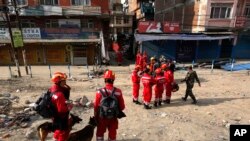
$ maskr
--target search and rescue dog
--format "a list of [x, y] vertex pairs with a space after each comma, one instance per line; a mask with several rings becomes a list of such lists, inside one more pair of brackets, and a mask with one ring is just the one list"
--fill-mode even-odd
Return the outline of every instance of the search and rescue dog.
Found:
[[[52, 122], [46, 122], [37, 127], [38, 136], [40, 140], [41, 141], [45, 141], [46, 137], [47, 137], [48, 133], [53, 132], [54, 132], [53, 126]], [[75, 124], [80, 122], [81, 121], [83, 120], [79, 117], [72, 114], [70, 114], [72, 120], [71, 125], [68, 126], [71, 128], [75, 125]]]
[[97, 121], [96, 121], [95, 117], [90, 117], [88, 124], [89, 125], [87, 125], [82, 129], [73, 133], [70, 133], [69, 137], [67, 141], [91, 141], [93, 137], [94, 133], [94, 130], [97, 125]]

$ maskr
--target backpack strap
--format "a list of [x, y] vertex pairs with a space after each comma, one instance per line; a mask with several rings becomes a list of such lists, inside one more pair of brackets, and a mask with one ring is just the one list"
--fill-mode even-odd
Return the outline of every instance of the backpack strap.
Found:
[[[102, 96], [107, 97], [108, 96], [107, 92], [108, 93], [106, 88], [105, 87], [100, 89], [99, 90], [102, 95]], [[116, 90], [116, 87], [114, 87], [112, 91], [110, 96], [112, 96], [113, 97]], [[105, 91], [105, 95], [104, 92], [102, 90], [104, 89]]]
[[115, 93], [116, 89], [116, 87], [114, 87], [110, 96], [112, 96], [113, 97]]

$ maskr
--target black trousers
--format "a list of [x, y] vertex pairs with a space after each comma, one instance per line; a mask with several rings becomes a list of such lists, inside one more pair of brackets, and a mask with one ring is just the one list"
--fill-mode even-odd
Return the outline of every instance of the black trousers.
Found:
[[187, 98], [189, 95], [195, 103], [196, 101], [196, 99], [192, 91], [192, 89], [194, 85], [187, 84], [186, 92], [185, 95], [184, 99], [188, 99]]

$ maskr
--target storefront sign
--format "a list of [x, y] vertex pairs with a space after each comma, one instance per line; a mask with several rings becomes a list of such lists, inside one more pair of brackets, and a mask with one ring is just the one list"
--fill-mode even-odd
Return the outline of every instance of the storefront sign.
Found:
[[180, 31], [180, 27], [178, 22], [164, 22], [164, 33], [179, 33]]
[[0, 39], [10, 39], [8, 28], [0, 28]]
[[100, 33], [97, 31], [85, 31], [79, 28], [49, 28], [47, 29], [41, 29], [41, 34], [43, 39], [98, 39]]
[[23, 28], [22, 30], [23, 34], [23, 38], [26, 39], [41, 39], [41, 37], [40, 28]]
[[140, 21], [138, 25], [138, 29], [139, 33], [179, 33], [180, 31], [179, 23], [177, 22], [165, 22], [162, 24], [161, 22], [147, 21]]
[[12, 30], [12, 31], [14, 46], [15, 48], [19, 47], [23, 47], [23, 40], [22, 35], [20, 30], [16, 29]]
[[80, 28], [81, 24], [80, 19], [59, 19], [58, 22], [59, 22], [59, 26], [62, 28]]
[[160, 22], [146, 21], [141, 21], [140, 23], [139, 21], [138, 27], [139, 33], [163, 33], [162, 30], [162, 24]]

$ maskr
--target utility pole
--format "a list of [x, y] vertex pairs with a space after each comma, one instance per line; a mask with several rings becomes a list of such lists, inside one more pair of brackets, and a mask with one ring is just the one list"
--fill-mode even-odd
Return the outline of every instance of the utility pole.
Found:
[[10, 21], [9, 16], [8, 14], [9, 10], [8, 8], [5, 0], [2, 1], [2, 2], [5, 10], [3, 11], [5, 15], [7, 22], [9, 32], [11, 41], [11, 50], [13, 57], [14, 60], [17, 68], [19, 78], [20, 76], [21, 78], [21, 74], [20, 69], [19, 62], [17, 58], [17, 54], [15, 49], [14, 46], [14, 42], [12, 32]]
[[[21, 23], [19, 17], [19, 13], [17, 9], [17, 7], [16, 0], [13, 0], [14, 8], [16, 14], [16, 18], [18, 23], [19, 30], [21, 31], [22, 42], [23, 40], [23, 35]], [[22, 48], [23, 61], [24, 63], [26, 74], [27, 76], [29, 74], [28, 69], [26, 57], [26, 49], [25, 51], [24, 46], [20, 47]]]

